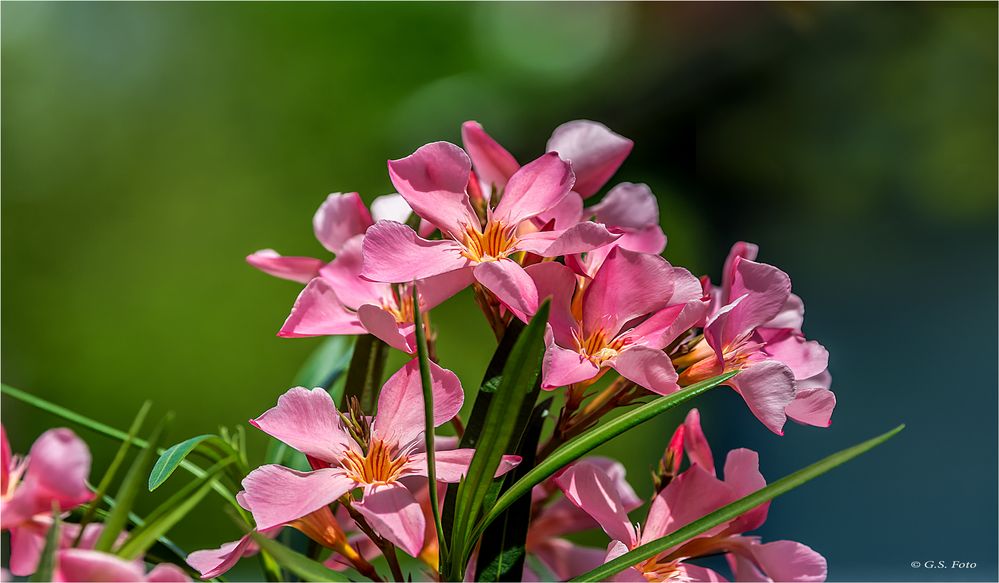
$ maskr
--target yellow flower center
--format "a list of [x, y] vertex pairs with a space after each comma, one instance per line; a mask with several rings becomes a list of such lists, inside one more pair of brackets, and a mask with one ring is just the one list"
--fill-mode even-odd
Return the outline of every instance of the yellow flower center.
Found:
[[349, 476], [359, 482], [368, 484], [389, 483], [394, 482], [400, 478], [409, 457], [403, 455], [399, 455], [394, 446], [390, 446], [379, 440], [371, 440], [367, 454], [363, 456], [355, 451], [348, 451], [342, 460], [342, 465], [347, 471]]
[[600, 367], [603, 363], [616, 357], [627, 342], [621, 338], [608, 338], [608, 334], [602, 329], [598, 329], [584, 339], [577, 338], [576, 340], [579, 353], [583, 355], [591, 361], [595, 366]]
[[473, 261], [478, 262], [494, 261], [505, 258], [514, 252], [514, 246], [517, 241], [512, 227], [508, 227], [497, 221], [489, 221], [481, 233], [473, 227], [466, 227], [465, 232], [462, 255]]
[[655, 557], [639, 565], [638, 568], [642, 573], [645, 579], [650, 582], [663, 582], [682, 581], [683, 579], [675, 561], [666, 561]]
[[[393, 315], [397, 323], [402, 324], [412, 323], [414, 318], [413, 303], [413, 299], [411, 294], [411, 288], [408, 286], [401, 286], [399, 293], [395, 294], [397, 297], [394, 302], [390, 300], [383, 303], [383, 309]], [[410, 290], [408, 294], [406, 290]]]

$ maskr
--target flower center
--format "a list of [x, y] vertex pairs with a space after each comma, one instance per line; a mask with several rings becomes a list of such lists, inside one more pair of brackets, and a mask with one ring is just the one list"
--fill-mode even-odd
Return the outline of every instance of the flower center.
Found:
[[590, 360], [596, 366], [600, 367], [603, 363], [616, 357], [627, 342], [624, 338], [608, 338], [608, 334], [602, 329], [598, 329], [584, 339], [576, 338], [578, 352]]
[[401, 477], [408, 459], [406, 455], [398, 455], [395, 447], [391, 446], [380, 440], [371, 440], [366, 456], [364, 456], [354, 451], [348, 451], [342, 460], [342, 464], [352, 478], [359, 482], [368, 484], [391, 483]]
[[3, 484], [0, 484], [0, 500], [7, 502], [12, 498], [27, 468], [28, 460], [26, 457], [22, 459], [17, 456], [12, 456], [9, 468], [9, 474]]
[[399, 286], [399, 290], [393, 294], [395, 298], [383, 302], [382, 308], [393, 316], [398, 324], [404, 324], [413, 323], [414, 317], [412, 291], [409, 285]]
[[489, 221], [481, 233], [473, 227], [466, 227], [462, 255], [473, 261], [479, 262], [494, 261], [505, 258], [515, 251], [513, 247], [517, 241], [512, 227], [508, 227], [497, 221]]
[[647, 581], [654, 582], [683, 581], [681, 573], [677, 567], [676, 561], [668, 561], [660, 557], [655, 557], [637, 566]]

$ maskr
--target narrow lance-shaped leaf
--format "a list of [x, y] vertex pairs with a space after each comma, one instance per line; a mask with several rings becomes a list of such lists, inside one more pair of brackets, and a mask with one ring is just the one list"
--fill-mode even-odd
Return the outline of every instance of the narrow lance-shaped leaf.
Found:
[[591, 451], [602, 444], [678, 405], [723, 383], [734, 376], [738, 372], [730, 372], [695, 384], [667, 396], [661, 397], [628, 412], [604, 424], [590, 430], [560, 447], [514, 484], [500, 497], [485, 517], [476, 527], [475, 534], [480, 533], [507, 508], [522, 496], [530, 494], [532, 488], [554, 474], [560, 469]]
[[469, 536], [473, 522], [478, 518], [502, 457], [519, 436], [515, 436], [517, 428], [515, 423], [510, 423], [511, 412], [518, 412], [529, 396], [537, 394], [535, 390], [541, 371], [542, 358], [544, 353], [544, 336], [551, 302], [546, 300], [517, 340], [505, 365], [499, 385], [492, 397], [484, 425], [485, 429], [481, 434], [464, 482], [461, 486], [457, 497], [452, 549], [449, 559], [449, 578], [459, 580], [463, 578], [466, 561], [478, 536]]
[[35, 573], [33, 573], [29, 580], [33, 582], [46, 582], [53, 581], [56, 564], [56, 554], [59, 549], [62, 525], [59, 517], [60, 511], [57, 504], [53, 504], [52, 511], [53, 521], [46, 535], [44, 544]]
[[179, 466], [181, 462], [203, 442], [211, 440], [211, 443], [230, 453], [237, 454], [227, 442], [217, 435], [211, 434], [204, 434], [186, 440], [172, 446], [163, 452], [154, 465], [150, 473], [148, 481], [148, 490], [153, 491], [165, 482]]
[[707, 531], [716, 526], [732, 520], [750, 510], [809, 481], [870, 450], [886, 441], [904, 429], [905, 425], [900, 425], [891, 431], [831, 455], [813, 464], [786, 476], [773, 483], [682, 527], [663, 537], [642, 545], [599, 567], [573, 579], [574, 582], [594, 582], [610, 580], [611, 576], [628, 567], [641, 562]]
[[330, 582], [349, 582], [350, 580], [346, 575], [330, 569], [321, 563], [305, 556], [259, 533], [253, 532], [251, 536], [258, 545], [279, 564], [305, 581]]
[[415, 330], [424, 404], [426, 455], [429, 499], [438, 539], [439, 551], [438, 564], [441, 556], [448, 556], [447, 543], [441, 521], [436, 474], [434, 408], [432, 384], [429, 359], [429, 354], [417, 287], [414, 282], [413, 289], [413, 309]]
[[368, 414], [373, 414], [383, 374], [389, 346], [371, 334], [359, 336], [356, 340], [353, 353], [347, 375], [346, 384], [341, 407], [345, 411], [345, 406], [351, 397], [355, 397], [359, 400], [362, 410]]
[[105, 522], [94, 548], [100, 551], [109, 552], [128, 521], [128, 517], [137, 495], [142, 488], [145, 476], [152, 461], [156, 447], [167, 425], [172, 420], [172, 413], [163, 418], [154, 429], [147, 446], [137, 455], [123, 480], [115, 497], [116, 501]]

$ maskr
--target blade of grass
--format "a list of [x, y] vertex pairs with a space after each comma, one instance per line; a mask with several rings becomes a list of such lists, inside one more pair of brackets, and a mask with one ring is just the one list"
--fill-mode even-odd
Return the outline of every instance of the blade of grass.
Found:
[[714, 527], [729, 521], [756, 507], [805, 483], [843, 464], [885, 442], [904, 429], [904, 424], [883, 434], [833, 454], [813, 464], [786, 476], [763, 488], [717, 510], [662, 537], [626, 553], [617, 558], [571, 580], [575, 582], [596, 582], [610, 580], [612, 575], [628, 567], [653, 557]]
[[661, 397], [621, 415], [613, 420], [592, 429], [560, 447], [514, 484], [500, 497], [474, 531], [477, 536], [507, 508], [522, 496], [530, 494], [532, 488], [552, 475], [562, 468], [604, 443], [676, 406], [717, 386], [735, 376], [736, 372], [730, 372], [695, 384], [667, 396]]
[[56, 564], [56, 553], [59, 548], [59, 543], [61, 536], [62, 525], [59, 516], [60, 513], [58, 505], [54, 503], [52, 507], [53, 522], [46, 535], [43, 549], [38, 564], [36, 571], [30, 577], [29, 581], [36, 582], [46, 582], [53, 581]]
[[428, 487], [431, 508], [437, 534], [439, 551], [438, 565], [442, 558], [448, 555], [447, 544], [440, 516], [436, 475], [435, 446], [434, 401], [428, 349], [419, 295], [417, 287], [414, 282], [412, 295], [414, 324], [417, 343], [417, 350], [423, 393], [425, 420], [426, 461], [427, 465]]
[[305, 581], [330, 582], [349, 582], [350, 580], [346, 575], [330, 569], [321, 563], [305, 556], [257, 532], [253, 532], [251, 535], [256, 543], [279, 564]]

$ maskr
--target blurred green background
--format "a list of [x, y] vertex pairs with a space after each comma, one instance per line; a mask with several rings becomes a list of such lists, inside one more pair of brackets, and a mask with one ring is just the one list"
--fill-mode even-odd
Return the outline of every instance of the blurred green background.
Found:
[[[762, 536], [803, 541], [828, 557], [833, 580], [996, 580], [997, 9], [995, 4], [348, 3], [3, 3], [2, 8], [2, 380], [118, 427], [125, 427], [144, 398], [179, 414], [174, 440], [244, 422], [272, 405], [318, 340], [285, 340], [274, 337], [300, 287], [256, 272], [242, 261], [247, 253], [270, 246], [286, 254], [322, 255], [311, 233], [311, 214], [329, 191], [359, 191], [367, 199], [392, 191], [384, 163], [440, 138], [458, 142], [460, 122], [475, 118], [524, 162], [541, 153], [551, 128], [569, 119], [592, 118], [635, 140], [635, 151], [614, 180], [647, 181], [660, 198], [669, 260], [717, 278], [727, 247], [738, 238], [761, 243], [761, 258], [788, 271], [809, 309], [805, 332], [828, 346], [839, 404], [830, 430], [790, 426], [783, 439], [766, 432], [732, 391], [717, 390], [699, 401], [716, 455], [741, 445], [761, 451], [763, 473], [772, 479], [903, 421], [910, 428], [893, 443], [775, 502]], [[434, 312], [442, 361], [472, 387], [481, 376], [494, 341], [465, 293]], [[664, 418], [614, 442], [603, 451], [623, 458], [639, 493], [650, 492], [648, 473], [678, 418]], [[218, 545], [237, 533], [214, 503], [178, 528], [175, 539], [188, 550]], [[57, 419], [4, 398], [3, 421], [18, 452]], [[115, 444], [83, 431], [95, 454], [95, 473], [106, 467]], [[910, 561], [975, 561], [975, 570], [913, 570]], [[252, 432], [254, 453], [261, 459], [266, 440]]]

